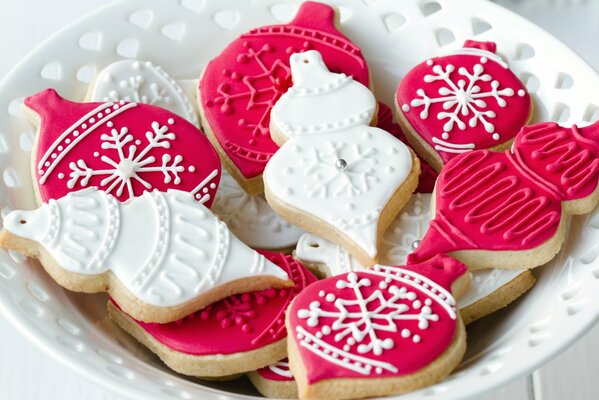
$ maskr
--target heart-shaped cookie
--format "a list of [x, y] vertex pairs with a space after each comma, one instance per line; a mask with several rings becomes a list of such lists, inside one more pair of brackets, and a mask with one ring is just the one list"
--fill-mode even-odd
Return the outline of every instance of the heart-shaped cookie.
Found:
[[275, 211], [290, 222], [310, 232], [318, 234], [344, 246], [364, 265], [374, 265], [378, 257], [378, 241], [384, 230], [402, 208], [417, 185], [417, 178], [420, 172], [418, 160], [408, 147], [388, 132], [369, 126], [376, 109], [376, 101], [368, 88], [345, 75], [330, 72], [317, 51], [292, 54], [290, 60], [294, 85], [277, 103], [272, 111], [271, 132], [278, 143], [288, 139], [270, 160], [264, 173], [265, 193], [268, 202]]
[[495, 43], [467, 41], [462, 49], [448, 55], [429, 59], [412, 69], [401, 81], [396, 92], [396, 103], [398, 115], [410, 142], [419, 154], [438, 171], [451, 159], [458, 154], [478, 149], [502, 150], [508, 148], [512, 140], [518, 132], [532, 117], [532, 101], [525, 87], [502, 59], [496, 53]]
[[523, 128], [516, 138], [512, 148], [502, 153], [480, 150], [461, 155], [450, 161], [439, 175], [436, 188], [435, 215], [427, 232], [416, 251], [409, 256], [408, 261], [418, 263], [440, 254], [451, 254], [474, 270], [492, 266], [502, 268], [534, 268], [551, 260], [560, 249], [564, 238], [567, 214], [576, 215], [590, 212], [599, 202], [599, 123], [583, 128], [560, 126], [554, 123], [542, 123]]
[[468, 274], [465, 266], [454, 259], [443, 256], [438, 256], [426, 263], [407, 267], [385, 267], [378, 265], [371, 270], [343, 274], [314, 283], [296, 297], [287, 312], [288, 350], [291, 370], [297, 382], [300, 399], [309, 398], [351, 399], [402, 393], [433, 384], [447, 376], [460, 361], [466, 349], [464, 326], [457, 313], [451, 291], [468, 284]]
[[273, 363], [286, 356], [286, 331], [284, 323], [286, 309], [295, 296], [316, 280], [314, 276], [291, 256], [263, 251], [258, 252], [284, 271], [293, 282], [293, 287], [282, 289], [268, 289], [263, 291], [246, 293], [228, 297], [178, 321], [166, 324], [146, 323], [137, 321], [122, 311], [114, 301], [109, 302], [110, 317], [124, 329], [155, 353], [172, 369], [183, 374], [205, 377], [219, 377], [251, 371]]
[[27, 115], [39, 127], [32, 155], [32, 170], [38, 201], [42, 202], [63, 197], [69, 192], [95, 186], [122, 201], [141, 195], [144, 191], [176, 189], [192, 193], [199, 201], [210, 207], [220, 179], [220, 161], [218, 155], [206, 137], [192, 124], [183, 118], [167, 110], [152, 105], [125, 101], [98, 103], [78, 103], [63, 99], [52, 89], [47, 89], [26, 99]]
[[288, 58], [292, 53], [313, 49], [320, 51], [330, 68], [347, 74], [365, 85], [369, 84], [368, 68], [359, 48], [337, 30], [335, 22], [335, 10], [329, 5], [308, 1], [301, 5], [295, 18], [287, 24], [261, 27], [249, 31], [235, 40], [207, 65], [200, 79], [198, 100], [203, 127], [223, 158], [224, 164], [232, 175], [250, 195], [262, 192], [262, 173], [271, 156], [277, 151], [278, 147], [271, 139], [269, 129], [270, 110], [280, 97], [292, 84]]

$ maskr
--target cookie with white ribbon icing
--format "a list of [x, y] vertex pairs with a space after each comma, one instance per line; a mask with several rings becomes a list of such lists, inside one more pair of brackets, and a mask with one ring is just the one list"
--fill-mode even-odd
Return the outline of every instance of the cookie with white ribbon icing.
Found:
[[173, 78], [160, 66], [155, 65], [149, 61], [127, 59], [112, 63], [98, 73], [91, 85], [86, 100], [93, 102], [106, 102], [110, 101], [117, 102], [121, 100], [149, 104], [164, 108], [186, 119], [194, 125], [199, 126], [197, 112], [179, 83]]
[[268, 202], [277, 213], [293, 224], [341, 244], [364, 265], [374, 265], [379, 257], [380, 236], [408, 200], [417, 185], [420, 168], [416, 156], [405, 144], [387, 132], [369, 125], [376, 111], [376, 100], [368, 88], [345, 75], [330, 72], [317, 51], [291, 54], [290, 63], [294, 84], [275, 105], [271, 113], [271, 130], [274, 140], [283, 145], [269, 161], [264, 172], [265, 195]]
[[304, 231], [283, 219], [274, 212], [266, 201], [263, 195], [249, 195], [227, 171], [223, 168], [220, 184], [211, 210], [224, 221], [232, 232], [247, 245], [256, 249], [282, 250], [294, 248]]
[[288, 359], [287, 358], [253, 372], [246, 374], [256, 389], [264, 396], [268, 398], [287, 399], [298, 399], [298, 394], [297, 385], [290, 370]]
[[224, 377], [252, 371], [275, 362], [286, 356], [286, 331], [284, 322], [286, 309], [295, 296], [317, 279], [312, 273], [289, 255], [264, 251], [258, 251], [268, 260], [276, 265], [289, 276], [294, 286], [287, 288], [265, 290], [245, 293], [227, 297], [177, 321], [165, 324], [139, 322], [121, 310], [114, 300], [109, 301], [109, 316], [120, 326], [156, 354], [172, 369], [183, 374], [208, 378]]
[[75, 102], [64, 99], [54, 89], [47, 89], [25, 99], [25, 114], [38, 128], [32, 152], [32, 171], [35, 190], [38, 203], [60, 198], [70, 192], [94, 186], [111, 194], [121, 202], [140, 195], [146, 191], [176, 189], [192, 193], [197, 200], [210, 207], [219, 182], [221, 166], [219, 156], [208, 140], [197, 127], [178, 115], [157, 106], [124, 100], [101, 102]]
[[450, 160], [459, 154], [479, 149], [504, 150], [508, 148], [521, 127], [527, 124], [532, 117], [533, 104], [525, 86], [509, 68], [508, 64], [496, 53], [496, 43], [467, 41], [463, 48], [446, 55], [429, 59], [413, 68], [400, 82], [396, 94], [397, 115], [414, 149], [438, 171]]
[[[471, 272], [472, 282], [469, 288], [458, 301], [458, 308], [465, 324], [469, 324], [506, 306], [522, 295], [534, 285], [535, 279], [531, 271], [527, 270], [486, 269]], [[422, 238], [427, 230], [431, 218], [430, 211], [431, 194], [415, 194], [400, 215], [396, 218], [383, 235], [380, 262], [385, 265], [401, 265], [405, 263], [407, 257]], [[312, 234], [306, 233], [299, 240], [294, 256], [303, 263], [314, 270], [318, 275], [326, 277], [366, 269], [340, 246]]]
[[12, 211], [4, 219], [4, 227], [0, 237], [0, 246], [39, 259], [42, 265], [57, 283], [70, 290], [90, 293], [107, 291], [131, 315], [140, 320], [151, 322], [167, 322], [176, 320], [213, 302], [233, 294], [272, 287], [285, 287], [289, 285], [287, 274], [262, 256], [249, 248], [233, 235], [223, 223], [189, 193], [173, 190], [166, 192], [147, 192], [126, 203], [122, 203], [112, 196], [94, 188], [88, 188], [45, 203], [40, 208], [30, 211]]
[[388, 267], [377, 265], [372, 269], [347, 273], [324, 279], [311, 285], [295, 298], [287, 312], [288, 354], [291, 371], [297, 382], [299, 398], [354, 399], [403, 393], [434, 384], [448, 376], [461, 360], [466, 350], [466, 334], [452, 292], [458, 298], [470, 282], [466, 266], [454, 259], [440, 255], [424, 263], [402, 267]]

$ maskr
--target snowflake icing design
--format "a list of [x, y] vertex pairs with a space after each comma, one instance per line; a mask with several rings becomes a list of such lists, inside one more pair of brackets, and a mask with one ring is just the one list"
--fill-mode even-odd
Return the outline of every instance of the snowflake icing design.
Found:
[[230, 92], [230, 87], [227, 83], [220, 84], [217, 90], [220, 96], [215, 97], [214, 102], [220, 105], [221, 113], [228, 114], [232, 112], [232, 103], [237, 100], [246, 99], [247, 103], [247, 110], [262, 108], [264, 109], [258, 121], [249, 121], [244, 118], [239, 119], [238, 124], [241, 129], [252, 131], [249, 140], [249, 145], [256, 145], [255, 138], [262, 136], [270, 137], [269, 123], [271, 110], [276, 102], [292, 85], [290, 67], [280, 59], [275, 60], [269, 68], [263, 60], [263, 56], [275, 50], [267, 43], [256, 52], [246, 41], [247, 52], [239, 54], [236, 62], [245, 63], [253, 62], [258, 66], [259, 72], [252, 76], [241, 76], [236, 72], [225, 70], [228, 78], [234, 81], [243, 81], [244, 89], [234, 93]]
[[104, 100], [107, 101], [117, 101], [121, 100], [138, 102], [153, 105], [168, 105], [172, 103], [172, 98], [168, 95], [168, 91], [160, 86], [157, 82], [146, 83], [146, 78], [142, 75], [135, 75], [119, 81], [118, 84], [119, 90], [111, 90], [108, 95]]
[[304, 160], [306, 165], [305, 172], [306, 176], [313, 176], [314, 180], [307, 185], [308, 195], [312, 197], [321, 196], [326, 199], [331, 195], [338, 196], [343, 195], [354, 196], [367, 193], [371, 184], [377, 182], [376, 171], [372, 166], [376, 163], [376, 149], [371, 147], [364, 150], [359, 144], [355, 143], [349, 146], [345, 143], [327, 142], [325, 149], [312, 148], [310, 158]]
[[[78, 182], [83, 187], [87, 186], [91, 178], [95, 176], [100, 176], [104, 177], [99, 184], [100, 188], [108, 193], [115, 191], [116, 196], [121, 196], [126, 188], [128, 199], [135, 196], [132, 182], [137, 180], [145, 189], [150, 190], [153, 186], [143, 178], [144, 175], [158, 172], [163, 174], [165, 185], [172, 182], [176, 185], [182, 182], [179, 174], [186, 170], [182, 164], [183, 158], [180, 154], [173, 157], [168, 153], [163, 153], [161, 163], [156, 163], [156, 157], [148, 154], [151, 150], [159, 148], [168, 149], [175, 138], [175, 134], [169, 131], [169, 127], [155, 122], [151, 123], [152, 132], [148, 131], [145, 136], [147, 142], [141, 151], [137, 152], [138, 148], [143, 142], [136, 140], [126, 126], [119, 129], [113, 128], [110, 132], [101, 135], [101, 148], [114, 156], [95, 152], [94, 156], [99, 157], [107, 167], [102, 169], [96, 169], [89, 167], [83, 158], [69, 164], [70, 172], [67, 186], [72, 190]], [[188, 170], [193, 171], [194, 167], [190, 166]]]
[[[455, 66], [449, 64], [444, 68], [440, 65], [435, 65], [431, 68], [434, 74], [426, 74], [423, 80], [427, 83], [442, 81], [445, 85], [438, 89], [438, 97], [427, 95], [424, 89], [418, 89], [416, 93], [420, 97], [412, 100], [410, 104], [413, 107], [423, 107], [420, 116], [423, 120], [429, 117], [429, 109], [432, 104], [441, 103], [444, 111], [437, 113], [438, 120], [447, 120], [443, 127], [442, 139], [447, 139], [456, 125], [459, 130], [465, 130], [468, 126], [472, 128], [482, 124], [486, 132], [492, 134], [494, 139], [498, 140], [501, 136], [495, 130], [494, 124], [490, 121], [496, 117], [496, 113], [488, 107], [488, 99], [493, 98], [499, 107], [507, 107], [506, 97], [513, 97], [515, 92], [512, 88], [506, 88], [500, 89], [500, 82], [493, 79], [491, 75], [486, 73], [483, 64], [476, 63], [471, 73], [466, 67], [460, 67], [456, 73], [461, 77], [455, 82]], [[481, 82], [490, 82], [491, 89], [485, 92], [479, 86]]]
[[[336, 285], [337, 289], [349, 289], [353, 291], [353, 300], [338, 298], [333, 294], [322, 291], [318, 294], [327, 302], [332, 303], [336, 310], [332, 311], [323, 310], [319, 301], [315, 301], [310, 304], [309, 309], [299, 309], [298, 317], [306, 320], [307, 325], [311, 327], [319, 326], [321, 318], [333, 318], [334, 322], [330, 325], [322, 325], [320, 335], [333, 335], [336, 342], [344, 341], [343, 351], [350, 352], [354, 347], [358, 354], [366, 354], [370, 352], [379, 357], [386, 350], [392, 349], [395, 345], [395, 341], [390, 338], [383, 339], [378, 335], [382, 332], [399, 332], [398, 321], [417, 321], [419, 330], [426, 330], [432, 322], [439, 321], [439, 316], [431, 310], [432, 299], [419, 300], [417, 294], [405, 288], [381, 282], [378, 289], [374, 291], [368, 296], [364, 297], [363, 288], [371, 287], [372, 283], [371, 279], [358, 277], [356, 273], [352, 272], [347, 274], [347, 280], [340, 279]], [[421, 339], [420, 335], [414, 334], [405, 328], [400, 331], [401, 338], [407, 339], [411, 337], [413, 343], [419, 343]]]

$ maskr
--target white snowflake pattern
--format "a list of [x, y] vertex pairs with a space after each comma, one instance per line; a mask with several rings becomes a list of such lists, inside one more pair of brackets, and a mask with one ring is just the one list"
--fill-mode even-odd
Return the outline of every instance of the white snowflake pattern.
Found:
[[[335, 196], [345, 195], [352, 196], [367, 193], [371, 184], [377, 181], [376, 172], [372, 165], [376, 164], [376, 148], [363, 149], [359, 144], [355, 143], [349, 146], [345, 143], [327, 142], [325, 149], [312, 148], [310, 158], [303, 160], [306, 164], [305, 175], [313, 177], [313, 181], [307, 185], [308, 195], [312, 197], [321, 196], [326, 199], [331, 193]], [[343, 168], [339, 167], [338, 162], [343, 162]]]
[[[432, 104], [441, 103], [444, 111], [438, 113], [437, 118], [441, 120], [448, 120], [444, 123], [442, 138], [447, 140], [455, 125], [460, 130], [465, 130], [468, 126], [472, 128], [482, 124], [486, 132], [492, 134], [494, 139], [498, 140], [500, 136], [495, 130], [494, 124], [490, 121], [496, 117], [496, 112], [489, 108], [488, 100], [493, 97], [499, 107], [506, 107], [507, 103], [504, 97], [514, 97], [514, 90], [510, 88], [500, 88], [500, 82], [493, 79], [491, 75], [486, 73], [483, 65], [476, 63], [471, 73], [466, 67], [460, 67], [457, 72], [460, 77], [455, 81], [455, 66], [449, 64], [444, 68], [440, 65], [435, 65], [431, 68], [434, 74], [426, 74], [423, 80], [427, 83], [442, 81], [446, 84], [438, 90], [438, 97], [430, 96], [421, 87], [416, 93], [420, 98], [413, 99], [410, 104], [413, 107], [423, 107], [420, 116], [423, 120], [429, 117], [429, 109]], [[483, 91], [480, 85], [481, 82], [490, 82], [491, 90]]]
[[118, 84], [120, 90], [111, 90], [105, 100], [106, 101], [117, 101], [121, 100], [139, 102], [152, 105], [167, 105], [171, 104], [172, 100], [167, 90], [159, 86], [157, 82], [146, 83], [146, 78], [142, 75], [134, 75], [124, 79], [120, 80]]
[[[173, 157], [168, 153], [164, 153], [160, 164], [156, 163], [156, 157], [148, 155], [151, 150], [159, 148], [169, 149], [176, 135], [165, 125], [161, 125], [157, 122], [151, 122], [152, 131], [147, 131], [145, 137], [147, 142], [138, 154], [138, 147], [142, 144], [140, 140], [135, 140], [126, 126], [119, 129], [114, 128], [107, 133], [101, 135], [101, 148], [107, 152], [101, 155], [98, 151], [93, 154], [106, 164], [107, 168], [101, 169], [95, 169], [88, 166], [84, 159], [80, 159], [69, 164], [71, 171], [67, 185], [71, 190], [78, 183], [83, 187], [87, 186], [92, 176], [106, 176], [100, 181], [100, 186], [105, 192], [110, 193], [114, 190], [117, 196], [121, 196], [126, 188], [129, 199], [135, 196], [132, 182], [135, 180], [148, 190], [152, 188], [151, 184], [140, 175], [158, 172], [164, 174], [164, 183], [173, 183], [177, 186], [181, 181], [179, 174], [186, 169], [182, 164], [183, 158], [180, 154]], [[107, 154], [116, 154], [116, 158]], [[189, 166], [190, 171], [194, 168]]]
[[[338, 342], [344, 341], [343, 350], [348, 352], [355, 346], [358, 353], [363, 354], [371, 352], [375, 355], [381, 355], [384, 351], [393, 348], [395, 344], [393, 339], [379, 337], [380, 332], [399, 332], [397, 321], [417, 321], [419, 329], [423, 330], [428, 328], [431, 321], [438, 321], [440, 317], [431, 310], [432, 299], [426, 299], [423, 303], [414, 292], [410, 291], [404, 287], [390, 286], [385, 282], [380, 283], [378, 288], [365, 298], [362, 289], [372, 285], [371, 280], [352, 272], [347, 274], [347, 280], [340, 279], [336, 285], [338, 289], [352, 289], [354, 300], [339, 298], [333, 294], [322, 291], [318, 294], [326, 301], [334, 304], [336, 311], [322, 310], [320, 301], [315, 301], [310, 304], [309, 309], [298, 309], [298, 317], [306, 320], [307, 325], [311, 327], [319, 326], [319, 318], [335, 318], [334, 322], [330, 325], [323, 325], [320, 334], [327, 335], [334, 334], [334, 340]], [[400, 333], [401, 337], [405, 339], [411, 337], [413, 342], [417, 343], [421, 342], [421, 337], [404, 328]]]

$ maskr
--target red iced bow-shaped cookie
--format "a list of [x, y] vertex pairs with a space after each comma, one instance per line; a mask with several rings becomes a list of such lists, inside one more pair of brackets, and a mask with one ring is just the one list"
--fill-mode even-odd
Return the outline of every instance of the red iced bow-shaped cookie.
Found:
[[531, 268], [548, 262], [559, 250], [564, 237], [565, 214], [583, 214], [591, 211], [599, 200], [599, 123], [584, 128], [562, 127], [555, 123], [542, 123], [521, 129], [511, 150], [502, 153], [480, 150], [459, 156], [449, 162], [439, 176], [436, 188], [436, 212], [429, 229], [415, 252], [408, 257], [408, 262], [417, 263], [439, 254], [450, 254], [474, 269], [492, 266], [503, 268]]
[[282, 94], [292, 86], [289, 58], [292, 53], [314, 49], [321, 53], [325, 62], [332, 71], [345, 73], [364, 85], [369, 85], [368, 68], [360, 50], [335, 28], [335, 10], [328, 5], [312, 2], [304, 2], [295, 17], [289, 24], [260, 27], [242, 35], [234, 41], [217, 57], [208, 64], [202, 75], [199, 85], [199, 100], [202, 113], [202, 122], [211, 138], [225, 158], [227, 168], [247, 192], [253, 195], [262, 191], [261, 175], [267, 163], [278, 147], [270, 137], [269, 124], [271, 109]]
[[173, 370], [188, 375], [208, 377], [218, 377], [251, 371], [276, 362], [286, 356], [286, 346], [285, 311], [295, 296], [316, 280], [315, 276], [289, 255], [264, 251], [257, 251], [285, 271], [294, 284], [292, 288], [278, 289], [270, 289], [231, 296], [213, 304], [181, 320], [166, 324], [146, 323], [132, 319], [113, 303], [109, 303], [110, 316], [125, 330], [157, 354]]
[[524, 86], [501, 58], [496, 53], [496, 43], [467, 41], [464, 48], [445, 56], [432, 58], [418, 65], [405, 76], [397, 89], [396, 100], [398, 114], [410, 141], [422, 156], [437, 170], [458, 154], [478, 149], [488, 149], [499, 150], [506, 148], [517, 133], [530, 119], [532, 108], [531, 99]]
[[78, 103], [63, 99], [51, 88], [24, 99], [32, 120], [39, 126], [33, 157], [33, 179], [37, 186], [38, 199], [42, 202], [63, 197], [68, 193], [87, 187], [95, 186], [122, 201], [141, 195], [144, 191], [176, 189], [190, 192], [206, 206], [210, 206], [220, 178], [220, 161], [217, 153], [203, 134], [192, 124], [175, 114], [159, 107], [133, 102]]
[[435, 383], [448, 375], [461, 359], [465, 350], [465, 330], [456, 310], [452, 290], [458, 290], [468, 276], [466, 267], [456, 260], [445, 256], [438, 256], [422, 264], [404, 267], [388, 267], [377, 265], [371, 270], [347, 273], [316, 282], [295, 298], [287, 312], [288, 348], [291, 369], [298, 384], [300, 398], [359, 398], [405, 392]]

